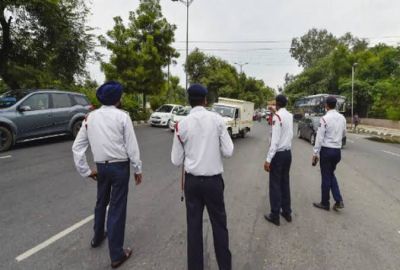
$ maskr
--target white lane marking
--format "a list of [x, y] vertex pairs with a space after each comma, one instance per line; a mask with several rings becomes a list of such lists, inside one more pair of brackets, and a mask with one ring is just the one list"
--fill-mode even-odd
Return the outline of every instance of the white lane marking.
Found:
[[354, 141], [350, 139], [347, 139], [348, 142], [353, 143], [354, 143]]
[[0, 159], [5, 159], [10, 158], [13, 156], [9, 155], [7, 156], [0, 156]]
[[382, 150], [382, 152], [392, 155], [398, 157], [400, 157], [400, 154], [388, 151]]
[[15, 258], [17, 262], [21, 262], [21, 261], [26, 259], [55, 242], [65, 236], [84, 225], [94, 219], [94, 215], [92, 215], [75, 224], [61, 232], [53, 236], [47, 240], [20, 255]]

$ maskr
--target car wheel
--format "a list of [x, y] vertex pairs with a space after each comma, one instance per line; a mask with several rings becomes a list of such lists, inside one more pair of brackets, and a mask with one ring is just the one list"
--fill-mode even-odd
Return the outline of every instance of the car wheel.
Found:
[[83, 120], [82, 122], [82, 120], [79, 120], [77, 121], [73, 124], [71, 134], [72, 132], [72, 137], [75, 139], [78, 134], [79, 131], [82, 125]]
[[10, 149], [13, 143], [13, 135], [11, 131], [8, 128], [0, 126], [0, 152], [6, 151]]
[[241, 138], [245, 138], [247, 133], [247, 130], [245, 129], [240, 132], [240, 136]]
[[310, 137], [310, 142], [314, 147], [315, 143], [316, 135], [314, 134], [313, 133]]
[[302, 138], [301, 134], [301, 130], [299, 128], [297, 131], [297, 136], [298, 138]]

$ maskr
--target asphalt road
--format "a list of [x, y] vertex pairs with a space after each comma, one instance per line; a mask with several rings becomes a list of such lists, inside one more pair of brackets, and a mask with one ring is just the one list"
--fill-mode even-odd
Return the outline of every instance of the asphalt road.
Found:
[[[252, 270], [265, 269], [319, 269], [323, 270], [338, 269], [400, 269], [400, 146], [369, 141], [362, 136], [350, 134], [337, 174], [344, 198], [345, 209], [339, 213], [322, 211], [312, 207], [312, 202], [320, 200], [320, 173], [318, 168], [311, 167], [311, 145], [304, 140], [294, 139], [291, 175], [292, 203], [294, 214], [293, 223], [289, 224], [282, 220], [279, 228], [264, 221], [263, 214], [269, 211], [268, 195], [268, 176], [262, 169], [267, 146], [267, 129], [265, 123], [257, 124], [246, 139], [234, 139], [235, 153], [233, 157], [225, 161], [225, 195], [234, 269]], [[9, 152], [0, 154], [0, 269], [110, 269], [107, 244], [97, 249], [91, 249], [89, 244], [92, 236], [92, 220], [25, 259], [17, 262], [16, 257], [92, 215], [95, 201], [96, 185], [89, 180], [80, 178], [73, 166], [71, 151], [72, 141], [63, 138], [42, 142], [37, 142], [21, 145]], [[180, 202], [179, 170], [170, 163], [170, 153], [172, 134], [163, 128], [145, 127], [136, 128], [144, 165], [144, 182], [138, 188], [131, 184], [125, 240], [126, 245], [133, 248], [134, 256], [120, 269], [164, 269], [175, 270], [186, 269], [186, 229], [184, 204]], [[213, 247], [212, 230], [206, 213], [204, 217], [205, 264], [207, 269], [217, 269]]]

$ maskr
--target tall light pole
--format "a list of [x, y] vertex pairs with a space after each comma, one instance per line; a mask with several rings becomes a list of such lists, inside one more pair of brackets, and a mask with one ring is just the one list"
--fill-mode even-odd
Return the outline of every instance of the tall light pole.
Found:
[[[186, 30], [186, 61], [185, 59], [186, 65], [187, 65], [189, 50], [189, 8], [191, 4], [192, 4], [194, 0], [171, 0], [174, 2], [178, 2], [178, 1], [182, 3], [186, 6], [187, 10], [187, 15]], [[188, 74], [186, 70], [186, 85], [185, 89], [187, 94], [188, 86]]]
[[234, 64], [239, 66], [240, 68], [240, 74], [244, 73], [243, 72], [243, 66], [250, 64], [248, 62], [244, 63], [239, 63], [235, 62]]
[[359, 64], [357, 63], [353, 63], [352, 68], [352, 87], [351, 104], [351, 129], [353, 129], [354, 119], [354, 83], [355, 71], [355, 67]]

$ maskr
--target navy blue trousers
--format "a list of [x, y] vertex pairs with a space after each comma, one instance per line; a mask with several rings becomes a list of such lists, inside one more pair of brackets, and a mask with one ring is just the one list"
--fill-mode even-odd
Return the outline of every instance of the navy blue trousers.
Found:
[[214, 246], [217, 262], [220, 270], [231, 270], [231, 253], [229, 249], [229, 239], [227, 225], [227, 219], [224, 201], [224, 183], [221, 175], [206, 177], [198, 176], [194, 176], [190, 174], [186, 174], [185, 183], [185, 190], [187, 217], [187, 246], [188, 270], [204, 270], [203, 255], [203, 215], [204, 207], [206, 207], [208, 212], [212, 227], [213, 233]]
[[341, 150], [339, 149], [322, 147], [320, 153], [320, 166], [322, 178], [321, 191], [322, 196], [321, 203], [326, 206], [330, 206], [330, 190], [332, 193], [333, 197], [336, 202], [341, 202], [342, 198], [339, 187], [337, 179], [334, 172], [338, 163], [340, 162], [341, 158]]
[[97, 164], [98, 175], [97, 180], [97, 200], [95, 210], [94, 231], [95, 235], [94, 238], [99, 239], [104, 235], [105, 227], [106, 208], [109, 204], [109, 208], [107, 220], [107, 230], [110, 256], [112, 261], [119, 261], [124, 255], [123, 247], [124, 241], [125, 225], [126, 221], [127, 201], [129, 185], [130, 171], [130, 167], [129, 162], [118, 162], [120, 163]]
[[277, 152], [271, 162], [270, 178], [269, 185], [269, 193], [271, 210], [271, 214], [275, 217], [279, 217], [280, 211], [282, 208], [282, 213], [287, 214], [291, 214], [292, 210], [291, 209], [290, 182], [290, 178], [289, 174], [292, 160], [291, 150], [285, 151]]

